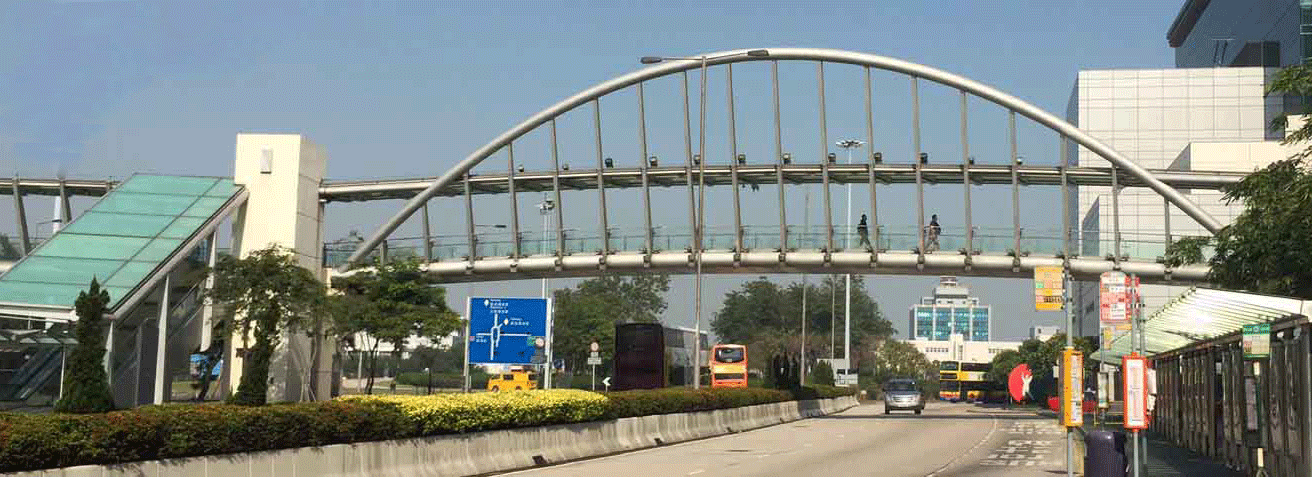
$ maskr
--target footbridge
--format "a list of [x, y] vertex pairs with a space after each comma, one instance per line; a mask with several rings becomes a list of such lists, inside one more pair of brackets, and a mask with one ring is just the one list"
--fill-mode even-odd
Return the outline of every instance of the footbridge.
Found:
[[[443, 174], [430, 178], [325, 183], [319, 190], [323, 201], [408, 199], [399, 211], [365, 240], [327, 245], [325, 262], [341, 272], [402, 253], [423, 258], [429, 270], [449, 281], [499, 280], [553, 276], [586, 276], [611, 271], [682, 273], [698, 265], [710, 273], [816, 272], [825, 273], [954, 274], [1023, 277], [1036, 266], [1063, 265], [1078, 279], [1090, 279], [1107, 270], [1137, 273], [1147, 281], [1200, 281], [1206, 276], [1206, 266], [1167, 267], [1160, 259], [1172, 238], [1170, 228], [1146, 240], [1144, 233], [1123, 241], [1117, 197], [1123, 188], [1146, 188], [1162, 198], [1166, 210], [1176, 207], [1211, 233], [1223, 225], [1183, 194], [1187, 189], [1215, 189], [1238, 180], [1239, 174], [1202, 171], [1147, 170], [1084, 131], [1020, 99], [976, 81], [938, 69], [888, 57], [847, 51], [797, 48], [722, 51], [688, 58], [643, 58], [650, 66], [600, 83], [539, 112], [485, 144]], [[837, 66], [864, 69], [865, 90], [845, 97], [864, 97], [866, 144], [875, 144], [871, 72], [882, 71], [905, 76], [908, 85], [911, 156], [886, 159], [874, 146], [866, 149], [861, 162], [840, 164], [828, 138], [825, 72]], [[766, 163], [748, 163], [738, 147], [733, 66], [744, 62], [768, 62], [771, 72], [775, 157]], [[1051, 218], [1047, 231], [1021, 228], [1020, 187], [1039, 185], [1061, 187], [1061, 211], [1071, 210], [1074, 186], [1091, 185], [1111, 187], [1114, 230], [1110, 238], [1078, 229], [1067, 212]], [[816, 150], [794, 155], [784, 149], [778, 65], [783, 62], [814, 63], [819, 116]], [[685, 157], [681, 166], [662, 166], [649, 152], [645, 83], [666, 76], [682, 76]], [[931, 163], [922, 148], [920, 84], [924, 80], [956, 90], [960, 98], [960, 116], [952, 119], [960, 133], [961, 159]], [[557, 225], [562, 223], [562, 190], [595, 190], [595, 199], [567, 204], [596, 211], [595, 233], [557, 227], [538, 236], [520, 225], [517, 194], [539, 191], [550, 195]], [[1006, 110], [1009, 138], [1009, 165], [977, 165], [970, 153], [968, 98], [978, 98]], [[602, 144], [602, 101], [635, 107], [641, 157], [638, 167], [617, 168]], [[562, 168], [557, 141], [557, 118], [578, 108], [592, 118], [596, 166], [586, 170]], [[718, 161], [706, 155], [706, 80], [710, 70], [725, 72], [727, 128], [731, 154]], [[869, 246], [850, 247], [862, 231], [834, 223], [830, 185], [868, 184]], [[925, 186], [962, 183], [965, 226], [935, 236], [925, 214]], [[1059, 166], [1026, 166], [1017, 151], [1016, 116], [1047, 128], [1061, 142]], [[915, 184], [916, 226], [881, 225], [878, 215], [879, 188], [892, 184]], [[973, 224], [972, 185], [1011, 187], [1012, 224]], [[822, 184], [824, 223], [814, 227], [789, 223], [785, 211], [790, 185]], [[770, 187], [777, 189], [778, 223], [767, 225], [744, 223], [743, 204], [740, 189]], [[541, 128], [548, 128], [551, 170], [526, 172], [514, 159], [516, 141]], [[687, 223], [653, 223], [652, 188], [687, 188], [689, 200]], [[607, 190], [641, 188], [642, 203], [622, 206], [645, 217], [641, 229], [620, 229], [609, 226], [614, 206], [607, 207]], [[464, 231], [434, 234], [428, 224], [428, 201], [446, 199], [465, 201]], [[712, 207], [733, 212], [732, 227], [706, 227], [706, 187], [732, 187], [732, 203]], [[508, 195], [508, 210], [474, 214], [473, 196], [482, 194]], [[687, 73], [700, 69], [700, 107], [694, 136]], [[1106, 167], [1074, 167], [1070, 154], [1079, 147], [1106, 161]], [[422, 236], [401, 238], [393, 233], [422, 210]], [[477, 229], [478, 220], [505, 217], [505, 230], [489, 233]], [[473, 170], [497, 154], [507, 159], [492, 161], [491, 173]]]

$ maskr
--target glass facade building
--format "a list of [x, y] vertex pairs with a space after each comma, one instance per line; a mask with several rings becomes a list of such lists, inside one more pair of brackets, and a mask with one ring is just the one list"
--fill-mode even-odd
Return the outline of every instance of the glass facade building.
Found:
[[960, 334], [965, 341], [989, 341], [991, 336], [991, 306], [980, 304], [978, 298], [969, 296], [969, 289], [959, 284], [956, 277], [941, 277], [939, 285], [935, 288], [933, 296], [922, 298], [921, 302], [910, 307], [909, 334], [913, 339], [936, 341], [948, 341], [953, 334]]
[[1195, 68], [1221, 66], [1248, 66], [1281, 67], [1305, 62], [1312, 53], [1312, 0], [1187, 0], [1169, 28], [1167, 36], [1169, 45], [1174, 49], [1176, 66], [1180, 68]]

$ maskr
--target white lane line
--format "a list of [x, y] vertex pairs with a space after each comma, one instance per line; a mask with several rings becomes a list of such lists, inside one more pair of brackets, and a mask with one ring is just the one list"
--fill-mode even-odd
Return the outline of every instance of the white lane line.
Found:
[[689, 476], [700, 474], [705, 472], [705, 469], [699, 469], [688, 473]]
[[988, 441], [995, 432], [997, 428], [998, 420], [996, 416], [991, 416], [991, 427], [989, 432], [973, 446], [968, 450], [952, 459], [941, 467], [926, 475], [925, 477], [934, 477], [939, 473], [947, 469], [957, 461], [973, 452]]

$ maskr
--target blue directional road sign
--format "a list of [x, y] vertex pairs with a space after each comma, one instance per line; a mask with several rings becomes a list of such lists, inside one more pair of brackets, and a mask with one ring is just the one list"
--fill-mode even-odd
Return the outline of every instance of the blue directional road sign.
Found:
[[547, 300], [538, 298], [510, 298], [470, 297], [469, 302], [469, 362], [485, 364], [532, 364], [535, 351], [535, 338], [546, 338], [547, 311]]

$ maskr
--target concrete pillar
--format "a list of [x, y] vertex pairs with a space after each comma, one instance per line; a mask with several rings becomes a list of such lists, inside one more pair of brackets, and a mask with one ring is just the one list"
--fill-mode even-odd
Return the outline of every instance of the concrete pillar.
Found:
[[[323, 277], [321, 224], [322, 214], [318, 197], [318, 189], [326, 173], [326, 154], [322, 148], [299, 134], [237, 134], [236, 143], [234, 182], [247, 188], [249, 200], [238, 212], [233, 222], [233, 248], [242, 258], [252, 252], [275, 244], [293, 251], [297, 262], [318, 277]], [[269, 397], [270, 401], [301, 400], [310, 394], [310, 383], [305, 382], [310, 368], [311, 344], [302, 332], [284, 333], [281, 346], [271, 362]], [[240, 337], [234, 337], [228, 343], [231, 360], [225, 364], [227, 389], [235, 390], [241, 378], [243, 360], [233, 348], [242, 346]], [[323, 371], [313, 379], [315, 395], [326, 398], [329, 384]], [[331, 369], [331, 352], [320, 355], [320, 370]]]

